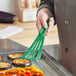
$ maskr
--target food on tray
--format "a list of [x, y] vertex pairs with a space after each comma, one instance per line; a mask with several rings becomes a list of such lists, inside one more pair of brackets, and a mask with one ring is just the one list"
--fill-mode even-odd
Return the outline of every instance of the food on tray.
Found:
[[11, 62], [14, 64], [14, 65], [23, 67], [26, 66], [31, 66], [31, 64], [32, 64], [30, 60], [26, 59], [16, 59]]
[[0, 61], [4, 61], [3, 57], [1, 55], [0, 57]]
[[0, 76], [44, 76], [44, 72], [33, 65], [31, 67], [19, 68], [6, 70], [4, 71], [0, 71]]
[[9, 62], [5, 62], [1, 61], [0, 64], [0, 70], [10, 69], [12, 66]]
[[17, 59], [21, 57], [23, 54], [24, 53], [10, 53], [12, 54], [8, 54], [8, 58], [14, 60], [12, 59]]

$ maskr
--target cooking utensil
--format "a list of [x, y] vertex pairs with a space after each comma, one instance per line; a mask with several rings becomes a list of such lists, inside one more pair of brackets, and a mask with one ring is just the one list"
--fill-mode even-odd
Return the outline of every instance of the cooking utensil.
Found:
[[21, 57], [19, 58], [24, 59], [35, 60], [40, 59], [42, 52], [43, 45], [45, 37], [45, 34], [48, 28], [49, 24], [50, 18], [48, 18], [47, 23], [48, 27], [47, 25], [47, 28], [42, 27], [42, 28], [37, 37], [30, 47], [27, 51], [28, 52], [24, 53], [25, 54]]

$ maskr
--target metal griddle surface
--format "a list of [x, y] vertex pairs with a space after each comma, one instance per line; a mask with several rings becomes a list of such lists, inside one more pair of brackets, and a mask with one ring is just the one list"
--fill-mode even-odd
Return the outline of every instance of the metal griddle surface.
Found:
[[[63, 66], [58, 63], [58, 61], [57, 61], [52, 57], [44, 50], [43, 51], [42, 56], [40, 60], [32, 60], [32, 64], [33, 64], [37, 65], [35, 66], [43, 70], [45, 74], [45, 76], [72, 76], [71, 73], [66, 70]], [[19, 52], [24, 53], [27, 49], [28, 48], [14, 41], [7, 39], [1, 39], [0, 42], [0, 55], [4, 57], [4, 61], [8, 61], [8, 62], [12, 63], [12, 61], [8, 59], [7, 55], [10, 53], [14, 53]], [[16, 66], [11, 66], [14, 67]]]

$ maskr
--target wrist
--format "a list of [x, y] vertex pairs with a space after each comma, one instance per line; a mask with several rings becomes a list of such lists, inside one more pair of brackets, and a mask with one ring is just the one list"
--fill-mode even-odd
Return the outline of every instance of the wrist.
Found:
[[40, 9], [40, 10], [37, 15], [38, 17], [39, 13], [45, 13], [50, 17], [52, 17], [53, 16], [51, 12], [48, 8], [44, 8]]

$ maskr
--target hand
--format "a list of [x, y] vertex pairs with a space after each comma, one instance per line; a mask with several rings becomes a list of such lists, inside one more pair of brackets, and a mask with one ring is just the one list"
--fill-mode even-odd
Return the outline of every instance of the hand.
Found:
[[49, 9], [45, 8], [44, 8], [40, 10], [37, 15], [37, 25], [36, 23], [39, 33], [43, 25], [44, 28], [47, 28], [47, 23], [46, 22], [49, 17], [50, 17], [50, 20], [48, 29], [46, 33], [47, 36], [47, 34], [51, 29], [51, 28], [54, 24], [54, 17], [53, 19], [52, 14]]

